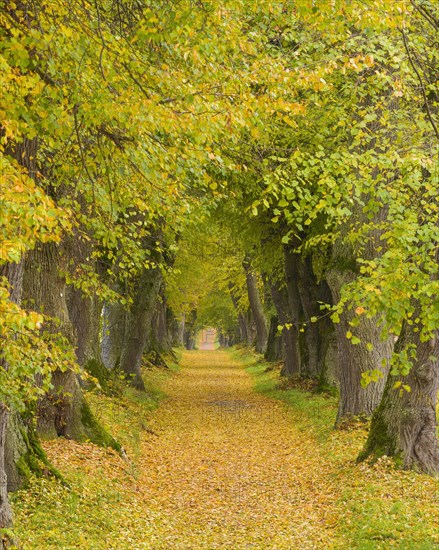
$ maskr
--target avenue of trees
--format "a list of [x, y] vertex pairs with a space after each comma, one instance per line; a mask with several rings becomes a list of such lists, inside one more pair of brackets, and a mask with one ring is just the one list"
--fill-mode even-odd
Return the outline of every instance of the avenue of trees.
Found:
[[281, 376], [317, 379], [321, 387], [338, 386], [340, 399], [336, 425], [352, 417], [371, 418], [370, 434], [359, 460], [388, 454], [402, 467], [439, 474], [436, 404], [439, 381], [439, 178], [439, 6], [435, 0], [351, 0], [220, 1], [108, 0], [1, 1], [0, 248], [0, 529], [13, 524], [7, 493], [20, 487], [32, 471], [54, 471], [39, 445], [40, 438], [67, 437], [122, 449], [100, 425], [87, 405], [85, 389], [99, 379], [103, 392], [110, 372], [123, 373], [135, 389], [144, 390], [141, 367], [144, 360], [161, 364], [174, 347], [194, 348], [196, 331], [208, 325], [218, 329], [222, 346], [251, 345], [268, 360], [282, 362]]

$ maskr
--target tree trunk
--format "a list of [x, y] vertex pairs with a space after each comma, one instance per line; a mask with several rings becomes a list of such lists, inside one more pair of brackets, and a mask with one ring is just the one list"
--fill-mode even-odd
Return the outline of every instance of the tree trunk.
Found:
[[[18, 414], [12, 413], [4, 403], [0, 403], [0, 529], [6, 529], [12, 527], [13, 521], [13, 516], [8, 497], [8, 491], [14, 491], [20, 488], [22, 484], [22, 476], [16, 470], [17, 463], [25, 457], [33, 457], [32, 450], [28, 444], [20, 445], [17, 444], [17, 438], [21, 435], [18, 425], [11, 422], [15, 418], [20, 421]], [[10, 285], [9, 289], [11, 301], [20, 305], [22, 294], [23, 270], [23, 260], [19, 263], [11, 263], [0, 266], [0, 277], [5, 277]], [[11, 540], [6, 536], [0, 536], [0, 549], [8, 547]], [[0, 368], [8, 368], [7, 363], [0, 358]], [[13, 460], [9, 459], [12, 455]]]
[[286, 329], [285, 349], [286, 357], [284, 369], [281, 371], [281, 375], [288, 376], [299, 376], [302, 372], [303, 354], [301, 351], [299, 326], [301, 314], [301, 302], [297, 284], [298, 278], [294, 253], [288, 246], [284, 246], [284, 266], [286, 287], [280, 294], [272, 292], [274, 302], [277, 306], [281, 324], [290, 326]]
[[[9, 415], [9, 411], [7, 407], [4, 403], [0, 403], [0, 529], [6, 529], [11, 527], [13, 518], [8, 496], [8, 479], [6, 462], [7, 448], [7, 428]], [[22, 271], [23, 273], [22, 263], [18, 264], [7, 264], [0, 267], [0, 276], [6, 277], [10, 285], [10, 298], [14, 303], [19, 303], [21, 295], [22, 285]], [[7, 537], [0, 536], [0, 549], [5, 548], [7, 543]], [[0, 368], [7, 369], [7, 365], [5, 361], [0, 358]]]
[[[395, 346], [395, 352], [401, 352], [407, 344], [415, 344], [417, 348], [416, 357], [408, 375], [389, 376], [381, 403], [374, 413], [368, 438], [364, 449], [358, 460], [363, 460], [371, 456], [376, 458], [385, 455], [394, 457], [403, 468], [417, 470], [430, 474], [439, 474], [439, 451], [437, 433], [436, 405], [439, 386], [439, 334], [432, 340], [425, 342], [420, 341], [420, 333], [416, 326], [404, 323], [401, 334]], [[409, 385], [410, 391], [405, 390], [401, 385]], [[393, 389], [397, 382], [400, 388]]]
[[[80, 440], [89, 440], [99, 445], [110, 446], [119, 450], [121, 446], [97, 423], [86, 402], [75, 373], [70, 370], [65, 371], [55, 370], [52, 375], [53, 389], [40, 399], [37, 406], [37, 431], [43, 438], [54, 438], [58, 436]], [[73, 329], [68, 314], [66, 299], [66, 283], [62, 274], [66, 269], [66, 260], [64, 252], [61, 246], [53, 243], [48, 243], [38, 246], [26, 255], [23, 283], [23, 302], [27, 307], [43, 313], [54, 320], [45, 323], [43, 330], [54, 336], [61, 333], [74, 348]]]
[[195, 347], [195, 325], [197, 317], [197, 310], [192, 310], [186, 319], [185, 324], [184, 340], [184, 344], [187, 350], [193, 350]]
[[248, 257], [246, 257], [243, 263], [246, 275], [246, 279], [247, 289], [250, 306], [256, 326], [256, 352], [260, 353], [264, 353], [267, 343], [268, 335], [265, 316], [263, 309], [257, 284], [257, 280]]
[[[9, 502], [7, 491], [7, 478], [5, 466], [5, 445], [6, 431], [9, 413], [7, 407], [0, 403], [0, 529], [10, 528], [12, 524], [12, 511]], [[7, 541], [7, 537], [0, 536], [0, 548], [6, 548], [5, 542]]]
[[280, 283], [271, 283], [271, 294], [279, 319], [279, 324], [283, 326], [282, 335], [284, 351], [284, 365], [281, 371], [281, 376], [300, 376], [300, 363], [299, 342], [297, 326], [293, 325], [291, 327], [285, 326], [292, 323], [286, 287], [280, 287]]
[[311, 322], [312, 317], [318, 317], [320, 313], [318, 305], [319, 286], [313, 271], [310, 257], [302, 258], [299, 254], [295, 254], [296, 273], [297, 275], [297, 285], [304, 317], [304, 328], [305, 352], [302, 363], [302, 374], [314, 378], [319, 376], [323, 368], [322, 361], [324, 350], [320, 348], [322, 344], [319, 331], [319, 322]]
[[[332, 305], [332, 299], [331, 292], [326, 281], [318, 282], [313, 269], [311, 256], [302, 259], [299, 255], [296, 259], [298, 288], [305, 323], [304, 328], [305, 352], [302, 358], [302, 374], [314, 378], [318, 378], [322, 387], [333, 385], [338, 378], [338, 367], [336, 358], [336, 344], [334, 326], [328, 316], [323, 316], [318, 303], [324, 303]], [[311, 318], [318, 319], [313, 322]]]
[[143, 353], [146, 347], [147, 343], [151, 339], [152, 325], [152, 321], [158, 296], [162, 282], [161, 272], [158, 268], [144, 270], [134, 282], [133, 293], [133, 302], [127, 314], [122, 351], [120, 357], [120, 370], [130, 377], [131, 384], [139, 390], [144, 390], [145, 388], [141, 373], [141, 365]]
[[[55, 334], [61, 334], [74, 346], [73, 331], [68, 315], [66, 300], [66, 283], [59, 270], [66, 267], [64, 251], [57, 245], [53, 243], [48, 243], [43, 245], [39, 245], [27, 255], [25, 263], [23, 303], [25, 307], [45, 314], [53, 319], [50, 323], [46, 321], [44, 331]], [[39, 402], [37, 410], [38, 428], [40, 435], [50, 438], [62, 435], [76, 437], [76, 425], [75, 404], [79, 390], [75, 374], [70, 371], [62, 372], [58, 370], [52, 374], [52, 381], [54, 388]]]
[[[40, 446], [36, 436], [32, 437], [32, 427], [15, 410], [6, 410], [7, 424], [2, 446], [0, 449], [1, 459], [7, 478], [7, 488], [9, 492], [18, 490], [28, 479], [31, 474], [42, 475], [38, 465], [40, 462], [44, 463], [47, 470], [53, 474], [54, 470]], [[24, 261], [18, 264], [7, 264], [0, 267], [0, 276], [5, 276], [10, 284], [10, 298], [14, 303], [21, 304]], [[7, 365], [2, 365], [2, 368], [7, 368]]]
[[173, 314], [172, 315], [173, 318], [171, 328], [171, 341], [173, 347], [184, 347], [185, 318], [185, 314], [183, 314], [180, 320]]
[[102, 336], [101, 349], [102, 359], [107, 369], [111, 370], [120, 368], [120, 360], [124, 343], [124, 338], [126, 330], [127, 316], [127, 309], [121, 304], [117, 302], [115, 303], [105, 303], [103, 309]]
[[272, 315], [270, 321], [268, 336], [267, 346], [264, 357], [267, 361], [272, 362], [281, 361], [284, 357], [284, 344], [282, 336], [278, 334], [279, 319], [277, 315]]
[[246, 318], [245, 314], [241, 311], [239, 305], [235, 290], [232, 283], [229, 283], [229, 291], [230, 295], [237, 317], [239, 329], [239, 338], [241, 342], [248, 345], [252, 344], [251, 330]]
[[160, 354], [163, 353], [168, 353], [171, 351], [172, 347], [171, 337], [169, 333], [169, 328], [172, 323], [173, 317], [167, 305], [166, 295], [164, 291], [164, 285], [161, 286], [152, 320], [152, 337], [150, 343], [150, 351], [154, 351]]
[[102, 302], [97, 296], [87, 296], [79, 289], [69, 287], [67, 290], [67, 302], [70, 319], [74, 330], [76, 345], [76, 355], [78, 363], [87, 370], [87, 364], [91, 362], [101, 362], [101, 346], [100, 342], [101, 324]]
[[[390, 363], [393, 347], [392, 339], [381, 340], [381, 324], [378, 318], [369, 319], [364, 316], [360, 318], [359, 325], [353, 329], [349, 323], [355, 316], [353, 311], [345, 309], [340, 316], [340, 322], [335, 325], [339, 368], [340, 398], [337, 419], [337, 423], [345, 417], [362, 415], [366, 417], [370, 417], [379, 403], [383, 394]], [[339, 303], [342, 287], [355, 279], [355, 273], [347, 268], [343, 270], [333, 267], [327, 274], [327, 280], [331, 290], [334, 303]], [[376, 382], [371, 383], [365, 388], [361, 387], [362, 373], [373, 370], [380, 370], [383, 376]], [[362, 341], [358, 345], [353, 345], [346, 335], [349, 330]], [[370, 352], [367, 348], [368, 343], [374, 347]]]

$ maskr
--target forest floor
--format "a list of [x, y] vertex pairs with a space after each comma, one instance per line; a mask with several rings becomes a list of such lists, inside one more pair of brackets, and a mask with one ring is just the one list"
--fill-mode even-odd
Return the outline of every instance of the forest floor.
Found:
[[365, 427], [353, 425], [342, 431], [332, 429], [335, 412], [335, 398], [315, 395], [300, 389], [279, 387], [277, 372], [247, 353], [218, 351], [184, 352], [180, 372], [149, 371], [150, 398], [131, 392], [118, 399], [92, 396], [92, 405], [101, 420], [124, 445], [131, 461], [127, 463], [112, 451], [64, 440], [44, 443], [48, 455], [70, 483], [69, 490], [53, 480], [33, 480], [30, 489], [15, 494], [16, 531], [25, 549], [162, 549], [166, 550], [261, 549], [368, 549], [391, 548], [422, 549], [439, 548], [439, 482], [426, 476], [396, 470], [387, 458], [374, 465], [355, 465], [355, 458], [364, 441]]

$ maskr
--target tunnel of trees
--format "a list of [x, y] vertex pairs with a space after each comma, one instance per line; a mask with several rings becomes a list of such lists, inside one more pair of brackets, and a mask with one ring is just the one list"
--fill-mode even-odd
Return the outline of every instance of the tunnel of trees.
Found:
[[371, 418], [369, 438], [358, 460], [385, 455], [394, 457], [402, 467], [439, 474], [439, 453], [436, 429], [436, 399], [439, 383], [439, 208], [438, 204], [439, 106], [439, 8], [435, 0], [360, 2], [289, 0], [281, 2], [226, 1], [96, 0], [51, 1], [27, 0], [1, 3], [0, 244], [0, 529], [13, 523], [7, 493], [20, 487], [29, 473], [45, 459], [39, 440], [62, 437], [122, 449], [92, 414], [85, 395], [92, 376], [104, 387], [112, 372], [124, 372], [128, 383], [143, 391], [142, 366], [146, 360], [160, 365], [176, 346], [193, 350], [200, 327], [216, 327], [221, 346], [245, 345], [282, 366], [281, 377], [317, 380], [320, 385], [338, 387], [339, 405], [336, 426], [351, 417]]

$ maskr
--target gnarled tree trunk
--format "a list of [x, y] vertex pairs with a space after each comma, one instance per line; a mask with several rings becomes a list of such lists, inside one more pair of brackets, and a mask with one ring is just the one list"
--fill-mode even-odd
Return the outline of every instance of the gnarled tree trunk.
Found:
[[[69, 370], [63, 372], [57, 368], [52, 375], [53, 389], [39, 400], [37, 408], [37, 431], [43, 438], [54, 438], [58, 436], [80, 440], [89, 440], [97, 444], [120, 449], [119, 444], [97, 423], [86, 402], [75, 373]], [[62, 334], [74, 349], [75, 345], [72, 325], [69, 318], [66, 300], [66, 282], [62, 274], [66, 269], [66, 256], [63, 247], [54, 243], [46, 243], [38, 246], [26, 255], [23, 283], [23, 302], [25, 306], [51, 317], [53, 321], [45, 323], [43, 330], [53, 335]]]
[[[420, 341], [420, 332], [415, 330], [417, 326], [404, 323], [401, 334], [394, 349], [398, 353], [408, 344], [416, 344], [417, 352], [408, 376], [395, 376], [389, 375], [382, 400], [373, 416], [370, 431], [364, 450], [359, 457], [359, 461], [371, 456], [376, 457], [384, 455], [395, 457], [402, 467], [422, 471], [429, 474], [439, 474], [439, 450], [438, 443], [436, 409], [439, 386], [439, 334], [432, 340], [425, 342]], [[403, 385], [408, 385], [411, 391], [404, 390]], [[395, 388], [396, 382], [399, 387]]]

